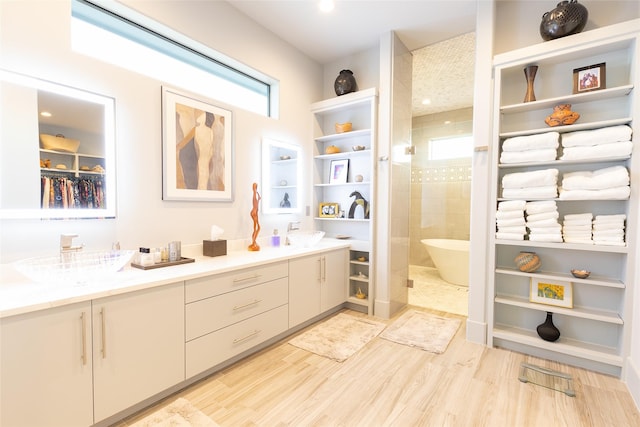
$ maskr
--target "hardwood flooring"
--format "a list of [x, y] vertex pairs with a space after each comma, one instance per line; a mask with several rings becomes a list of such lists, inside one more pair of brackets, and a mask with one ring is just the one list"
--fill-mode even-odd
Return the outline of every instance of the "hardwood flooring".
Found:
[[[529, 426], [533, 427], [582, 426], [640, 426], [640, 415], [625, 385], [616, 378], [500, 349], [494, 349], [465, 341], [464, 316], [408, 306], [443, 316], [463, 319], [463, 323], [444, 354], [433, 354], [376, 337], [360, 351], [342, 363], [336, 362], [289, 345], [286, 339], [207, 378], [118, 424], [123, 427], [179, 397], [184, 397], [221, 426], [484, 426], [498, 427]], [[568, 373], [573, 376], [576, 397], [518, 380], [521, 361]], [[351, 314], [365, 316], [356, 312], [345, 310]]]

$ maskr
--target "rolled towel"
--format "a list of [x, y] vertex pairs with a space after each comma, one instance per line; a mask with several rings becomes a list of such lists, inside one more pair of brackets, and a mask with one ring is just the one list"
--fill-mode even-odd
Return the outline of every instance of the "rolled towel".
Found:
[[496, 239], [503, 240], [524, 240], [524, 234], [517, 233], [513, 233], [497, 232], [496, 235]]
[[525, 225], [526, 223], [524, 217], [520, 218], [518, 218], [504, 219], [496, 220], [496, 225], [499, 227], [505, 227], [518, 226]]
[[553, 186], [557, 186], [558, 169], [550, 168], [552, 169], [547, 169], [524, 172], [511, 173], [503, 176], [502, 181], [502, 187], [505, 189], [513, 189], [537, 187]]
[[503, 189], [502, 197], [508, 199], [553, 199], [557, 197], [558, 193], [557, 186], [554, 185], [552, 186], [521, 188]]
[[578, 221], [583, 220], [588, 222], [590, 224], [593, 218], [593, 214], [591, 213], [581, 213], [579, 214], [567, 214], [563, 217], [565, 221]]
[[629, 171], [623, 166], [618, 165], [593, 171], [581, 171], [566, 173], [562, 178], [562, 188], [566, 190], [599, 190], [629, 185]]
[[502, 151], [500, 158], [500, 164], [509, 164], [531, 162], [544, 162], [556, 160], [557, 156], [557, 149], [540, 149], [538, 150], [516, 151]]
[[626, 220], [626, 214], [610, 214], [606, 215], [596, 215], [594, 221], [596, 221], [599, 223], [609, 222], [616, 221], [622, 221]]
[[542, 213], [529, 215], [526, 217], [527, 221], [535, 222], [536, 221], [548, 219], [557, 219], [559, 218], [559, 214], [556, 210], [552, 212], [544, 212]]
[[543, 219], [545, 220], [531, 221], [527, 221], [525, 225], [529, 228], [544, 227], [550, 227], [558, 225], [559, 226], [560, 224], [554, 219]]
[[591, 130], [566, 133], [562, 135], [561, 142], [563, 147], [590, 146], [616, 142], [627, 141], [631, 140], [632, 130], [628, 125], [619, 125]]
[[548, 242], [561, 242], [563, 241], [562, 237], [560, 233], [551, 233], [547, 234], [530, 234], [529, 236], [529, 240], [531, 241]]
[[525, 211], [529, 214], [537, 214], [547, 212], [552, 212], [557, 211], [557, 205], [555, 201], [550, 201], [546, 200], [544, 201], [535, 201], [527, 202], [525, 207]]
[[[602, 159], [614, 157], [625, 157], [630, 155], [634, 144], [630, 141], [624, 141], [607, 144], [603, 144], [586, 147], [572, 147], [564, 148], [560, 160], [573, 160], [596, 159]], [[503, 161], [502, 161], [502, 163], [508, 163]]]
[[498, 210], [496, 213], [496, 219], [506, 219], [519, 218], [524, 217], [524, 211], [513, 210], [511, 211], [502, 211]]
[[521, 225], [519, 226], [499, 226], [497, 231], [500, 232], [511, 233], [515, 233], [522, 234], [522, 235], [526, 234], [526, 227], [525, 225]]
[[562, 200], [624, 200], [629, 198], [630, 192], [630, 186], [624, 186], [622, 187], [618, 187], [600, 190], [565, 190], [562, 188], [559, 189], [559, 199]]
[[502, 151], [512, 152], [517, 151], [537, 150], [550, 148], [555, 149], [559, 146], [559, 133], [554, 131], [541, 134], [522, 136], [508, 138], [503, 141], [502, 147]]
[[522, 211], [524, 210], [527, 203], [525, 200], [510, 200], [508, 201], [500, 201], [498, 204], [498, 210], [500, 211], [504, 211], [517, 210]]

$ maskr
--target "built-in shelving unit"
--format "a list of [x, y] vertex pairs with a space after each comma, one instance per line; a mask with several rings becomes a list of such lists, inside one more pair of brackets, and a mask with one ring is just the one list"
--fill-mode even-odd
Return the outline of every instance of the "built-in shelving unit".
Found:
[[[104, 175], [105, 160], [103, 156], [99, 156], [79, 153], [66, 152], [46, 149], [40, 149], [40, 160], [49, 160], [51, 167], [41, 167], [41, 173], [53, 172], [68, 173], [77, 177], [81, 175]], [[66, 169], [56, 168], [57, 165], [64, 165]], [[98, 166], [103, 170], [97, 171], [93, 169]]]
[[[637, 69], [640, 36], [636, 20], [571, 36], [499, 55], [494, 58], [495, 86], [492, 165], [495, 177], [492, 194], [496, 209], [501, 198], [500, 184], [504, 174], [554, 168], [559, 169], [558, 186], [565, 172], [590, 171], [621, 164], [629, 170], [631, 178], [631, 198], [624, 200], [570, 200], [556, 199], [561, 225], [564, 215], [590, 212], [594, 215], [625, 214], [625, 246], [613, 246], [497, 239], [494, 232], [490, 237], [490, 264], [493, 270], [489, 282], [489, 344], [614, 375], [621, 376], [630, 347], [630, 329], [632, 314], [633, 279], [636, 275], [635, 256], [638, 211], [639, 159], [636, 136], [632, 156], [567, 161], [559, 160], [510, 164], [499, 164], [502, 142], [507, 138], [556, 131], [560, 133], [595, 129], [622, 124], [631, 126], [635, 135], [639, 135], [638, 75]], [[536, 279], [557, 283], [572, 283], [573, 308], [531, 302], [530, 285]], [[573, 73], [575, 69], [601, 63], [606, 63], [606, 89], [573, 94]], [[557, 104], [568, 104], [582, 116], [575, 124], [550, 128], [543, 121]], [[516, 269], [514, 258], [522, 251], [535, 251], [542, 261], [541, 269], [530, 274]], [[543, 341], [536, 332], [536, 327], [545, 320], [546, 312], [553, 312], [553, 322], [561, 332], [560, 340], [553, 342]], [[527, 86], [523, 70], [528, 65], [538, 65], [535, 86], [536, 101], [522, 103]], [[569, 273], [572, 268], [588, 269], [593, 273], [586, 279], [576, 279]]]
[[[377, 110], [377, 92], [374, 87], [315, 103], [311, 107], [314, 129], [313, 133], [314, 147], [313, 213], [317, 229], [326, 231], [326, 236], [347, 239], [351, 242], [350, 263], [347, 297], [352, 306], [372, 314], [373, 310], [373, 253], [375, 206], [374, 200], [375, 170], [374, 164], [376, 144]], [[330, 178], [335, 162], [339, 162], [347, 167], [346, 179], [336, 182]], [[337, 204], [338, 208], [333, 216], [321, 215], [320, 205], [325, 203]], [[335, 124], [352, 123], [352, 131], [338, 133]], [[329, 146], [338, 148], [338, 153], [326, 153]], [[358, 261], [363, 258], [367, 261]]]

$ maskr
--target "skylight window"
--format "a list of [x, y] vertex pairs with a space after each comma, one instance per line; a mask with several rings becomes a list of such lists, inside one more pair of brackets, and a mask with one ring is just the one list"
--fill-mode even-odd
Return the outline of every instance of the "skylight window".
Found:
[[77, 0], [72, 0], [72, 47], [76, 51], [150, 77], [167, 84], [200, 94], [249, 111], [269, 117], [277, 117], [277, 81], [176, 32], [140, 14], [114, 2]]

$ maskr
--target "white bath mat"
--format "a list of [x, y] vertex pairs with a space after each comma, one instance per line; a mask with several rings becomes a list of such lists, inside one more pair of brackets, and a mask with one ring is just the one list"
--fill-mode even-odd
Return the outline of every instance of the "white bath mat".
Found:
[[353, 316], [344, 313], [340, 313], [290, 340], [289, 343], [297, 347], [334, 360], [342, 362], [362, 348], [385, 328], [385, 324], [365, 318]]
[[419, 348], [434, 353], [443, 353], [446, 349], [459, 327], [461, 322], [457, 319], [444, 318], [427, 313], [414, 310], [409, 310], [395, 321], [382, 333], [381, 338], [398, 343]]
[[131, 425], [131, 427], [217, 427], [220, 426], [210, 418], [196, 408], [186, 399], [182, 398], [178, 398], [177, 400], [161, 408]]

